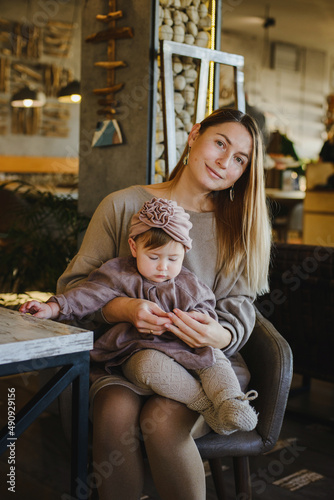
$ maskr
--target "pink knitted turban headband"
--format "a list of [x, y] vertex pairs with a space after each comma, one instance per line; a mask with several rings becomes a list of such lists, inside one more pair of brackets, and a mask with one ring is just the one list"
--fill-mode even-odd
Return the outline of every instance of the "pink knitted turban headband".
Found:
[[186, 250], [190, 250], [193, 242], [189, 236], [189, 231], [192, 226], [189, 215], [184, 210], [182, 207], [178, 206], [176, 202], [170, 200], [159, 198], [152, 198], [151, 201], [145, 202], [142, 208], [132, 217], [129, 237], [133, 238], [138, 235], [147, 231], [152, 228], [160, 228], [173, 238], [174, 240], [183, 244], [186, 248]]

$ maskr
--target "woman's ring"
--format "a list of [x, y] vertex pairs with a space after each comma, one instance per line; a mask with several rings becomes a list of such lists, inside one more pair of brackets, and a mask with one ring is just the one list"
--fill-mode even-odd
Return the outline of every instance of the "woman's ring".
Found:
[[153, 334], [153, 330], [150, 330], [150, 334]]

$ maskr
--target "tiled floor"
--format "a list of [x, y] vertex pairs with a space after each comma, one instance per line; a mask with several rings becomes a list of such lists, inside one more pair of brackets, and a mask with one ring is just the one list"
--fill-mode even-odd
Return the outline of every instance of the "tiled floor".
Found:
[[[277, 449], [264, 456], [251, 458], [250, 462], [252, 482], [253, 500], [293, 500], [334, 499], [334, 385], [328, 383], [312, 380], [311, 391], [291, 396], [289, 402], [289, 409], [286, 415]], [[69, 473], [69, 447], [64, 437], [55, 407], [44, 413], [22, 436], [16, 443], [16, 494], [8, 492], [6, 483], [8, 471], [7, 454], [2, 455], [0, 462], [1, 481], [0, 486], [0, 500], [64, 500], [72, 498], [68, 495]], [[6, 404], [8, 387], [16, 387], [16, 398], [22, 405], [36, 388], [38, 377], [32, 373], [28, 379], [21, 377], [2, 379], [0, 383], [1, 409], [1, 425], [6, 419]], [[223, 461], [227, 500], [235, 498], [232, 465], [230, 460]], [[148, 500], [159, 500], [152, 484], [148, 481], [145, 493], [142, 498]], [[207, 479], [207, 500], [217, 500], [209, 473]], [[299, 382], [298, 376], [294, 381]]]

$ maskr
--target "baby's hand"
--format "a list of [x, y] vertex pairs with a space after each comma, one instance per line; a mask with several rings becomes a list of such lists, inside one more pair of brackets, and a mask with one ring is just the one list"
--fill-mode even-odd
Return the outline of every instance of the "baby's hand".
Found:
[[25, 303], [18, 309], [22, 313], [28, 313], [35, 317], [46, 319], [53, 319], [57, 317], [59, 312], [59, 307], [56, 303], [51, 303], [58, 307], [58, 311], [54, 311], [54, 309], [50, 304], [46, 303], [42, 303], [34, 300]]

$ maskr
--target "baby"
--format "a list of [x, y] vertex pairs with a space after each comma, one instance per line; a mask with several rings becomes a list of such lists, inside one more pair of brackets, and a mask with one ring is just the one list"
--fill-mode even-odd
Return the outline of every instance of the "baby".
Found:
[[[98, 310], [115, 297], [123, 296], [154, 301], [166, 314], [176, 308], [189, 313], [193, 311], [207, 314], [216, 320], [215, 297], [211, 289], [199, 281], [197, 277], [183, 266], [184, 253], [190, 250], [192, 242], [189, 233], [192, 226], [187, 213], [173, 201], [159, 198], [154, 198], [144, 204], [140, 211], [132, 217], [129, 235], [130, 257], [121, 257], [109, 260], [89, 275], [87, 280], [63, 294], [53, 296], [45, 304], [34, 300], [21, 305], [20, 311], [40, 318], [63, 320], [78, 320]], [[113, 367], [120, 365], [126, 378], [141, 388], [148, 388], [160, 395], [186, 404], [189, 409], [199, 412], [215, 432], [227, 435], [238, 430], [249, 431], [257, 426], [257, 414], [248, 401], [257, 397], [256, 391], [242, 392], [238, 380], [230, 363], [221, 350], [210, 347], [192, 348], [168, 330], [159, 336], [152, 331], [146, 334], [140, 333], [131, 323], [112, 323], [107, 331], [97, 340], [91, 353], [91, 359], [103, 365], [108, 374]]]

